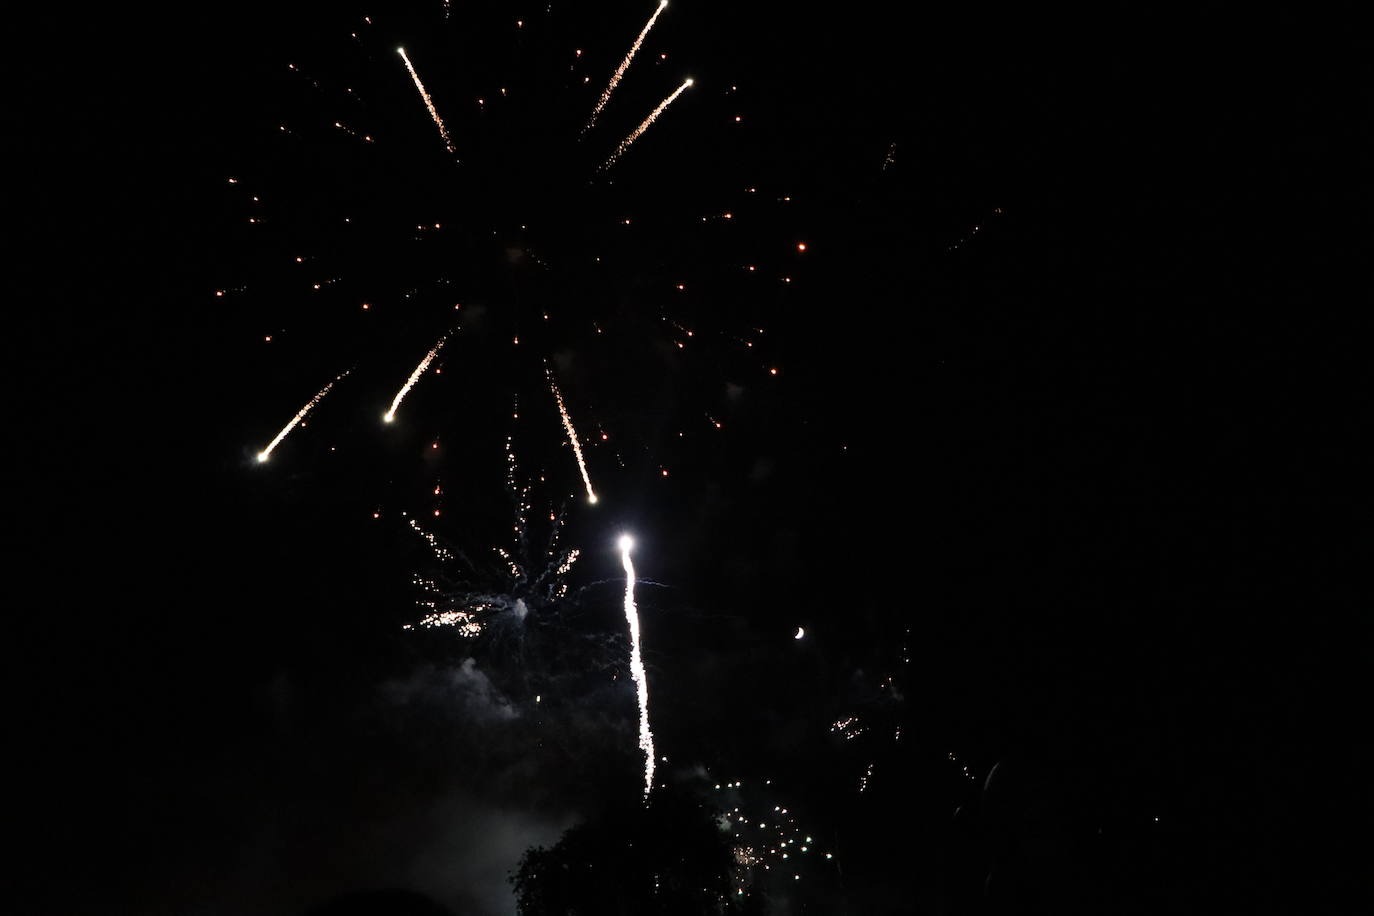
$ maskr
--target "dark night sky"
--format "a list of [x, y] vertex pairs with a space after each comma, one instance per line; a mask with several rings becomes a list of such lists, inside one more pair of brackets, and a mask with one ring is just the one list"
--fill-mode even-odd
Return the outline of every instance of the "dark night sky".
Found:
[[[672, 587], [640, 591], [656, 733], [674, 772], [759, 781], [844, 845], [845, 883], [779, 899], [779, 912], [1346, 912], [1368, 837], [1368, 749], [1360, 704], [1370, 636], [1362, 575], [1371, 507], [1359, 442], [1368, 427], [1371, 49], [1346, 6], [1321, 17], [1253, 21], [1209, 3], [1177, 16], [1138, 4], [1106, 4], [1089, 16], [996, 9], [826, 8], [675, 1], [644, 50], [671, 54], [663, 74], [643, 56], [616, 102], [643, 111], [683, 74], [701, 81], [627, 156], [613, 199], [672, 245], [671, 218], [721, 205], [740, 209], [743, 245], [812, 246], [788, 297], [725, 283], [693, 307], [706, 326], [766, 317], [781, 378], [762, 381], [728, 356], [678, 364], [659, 351], [602, 365], [572, 347], [569, 388], [634, 445], [597, 518], [572, 508], [586, 579], [617, 576], [614, 535], [634, 527], [641, 575]], [[554, 134], [535, 123], [505, 176], [538, 175], [511, 206], [499, 185], [432, 192], [433, 157], [409, 169], [394, 151], [435, 141], [411, 88], [381, 82], [369, 115], [393, 145], [369, 161], [336, 140], [285, 153], [273, 125], [321, 106], [284, 67], [299, 59], [336, 74], [353, 4], [252, 4], [47, 20], [11, 84], [24, 122], [8, 142], [33, 162], [12, 178], [29, 211], [10, 310], [17, 475], [10, 552], [37, 587], [13, 587], [18, 822], [37, 863], [17, 913], [295, 914], [347, 890], [400, 885], [465, 914], [510, 913], [503, 877], [527, 845], [545, 842], [635, 777], [631, 694], [566, 675], [567, 697], [535, 714], [494, 662], [465, 670], [440, 644], [403, 635], [418, 544], [396, 517], [437, 474], [444, 478], [447, 534], [481, 546], [502, 523], [500, 477], [512, 364], [475, 356], [451, 388], [415, 392], [413, 424], [389, 441], [343, 411], [293, 434], [267, 469], [248, 459], [318, 385], [357, 359], [359, 385], [335, 395], [354, 415], [384, 404], [437, 325], [397, 320], [374, 339], [284, 291], [299, 278], [270, 259], [356, 200], [360, 218], [505, 220], [519, 205], [547, 222], [542, 253], [576, 251], [577, 162], [543, 161]], [[650, 5], [615, 2], [556, 42], [616, 61]], [[977, 789], [998, 762], [1012, 823], [996, 851], [969, 841], [954, 808], [992, 810]], [[266, 243], [245, 233], [226, 175], [258, 176], [282, 215]], [[548, 415], [526, 434], [529, 466], [573, 473], [537, 376], [521, 404]], [[338, 265], [393, 299], [410, 240], [398, 236], [368, 264], [341, 254]], [[902, 727], [902, 746], [835, 743], [828, 725], [852, 713]], [[448, 89], [522, 59], [494, 42], [429, 86]], [[725, 435], [671, 442], [676, 423], [726, 405]], [[397, 35], [423, 34], [438, 2], [395, 13]], [[899, 703], [871, 699], [908, 642]], [[212, 292], [247, 274], [264, 294], [225, 305]], [[575, 628], [615, 627], [615, 587]], [[785, 212], [743, 199], [746, 184], [797, 198]], [[616, 279], [627, 301], [658, 276], [652, 267]], [[1010, 884], [994, 903], [977, 903], [989, 868]], [[255, 336], [272, 321], [287, 331], [269, 355]], [[337, 439], [346, 455], [331, 464], [310, 434]], [[953, 752], [977, 774], [970, 788], [944, 764]], [[665, 255], [709, 265], [732, 248]], [[879, 761], [868, 793], [854, 791], [867, 761]], [[479, 3], [502, 23], [526, 10]], [[478, 277], [475, 247], [453, 259]], [[416, 458], [436, 436], [444, 455]]]

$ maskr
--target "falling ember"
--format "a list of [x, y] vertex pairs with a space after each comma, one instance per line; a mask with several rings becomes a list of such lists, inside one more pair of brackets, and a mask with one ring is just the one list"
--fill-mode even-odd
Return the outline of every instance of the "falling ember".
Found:
[[662, 101], [634, 131], [624, 139], [611, 156], [601, 167], [602, 171], [608, 170], [678, 96], [695, 82], [689, 77], [675, 91]]
[[613, 92], [627, 70], [645, 38], [653, 26], [658, 17], [668, 4], [668, 0], [661, 0], [659, 5], [635, 40], [625, 58], [613, 74], [607, 87], [603, 92], [586, 125], [583, 129], [584, 134], [591, 129], [602, 110], [608, 102]]
[[402, 58], [428, 111], [435, 123], [447, 150], [451, 154], [456, 153], [445, 126], [419, 76], [403, 48], [397, 48], [398, 52]]
[[641, 656], [639, 619], [634, 597], [635, 572], [630, 555], [635, 541], [628, 535], [623, 535], [619, 541], [624, 569], [627, 577], [624, 607], [631, 638], [631, 675], [636, 684], [639, 709], [639, 745], [646, 755], [644, 796], [646, 800], [651, 790], [654, 772], [655, 756], [652, 733], [649, 725], [647, 680]]
[[267, 461], [272, 451], [285, 437], [296, 426], [303, 420], [306, 414], [322, 400], [336, 382], [349, 374], [350, 369], [341, 374], [331, 381], [296, 414], [291, 420], [277, 435], [264, 450], [258, 453], [257, 460], [261, 463]]
[[405, 396], [418, 380], [446, 342], [448, 335], [444, 335], [424, 357], [395, 397], [389, 409], [383, 418], [386, 423], [393, 422], [395, 413]]
[[551, 389], [554, 396], [566, 431], [569, 437], [586, 489], [589, 503], [596, 504], [598, 500], [592, 485], [579, 441], [558, 386], [551, 370], [546, 370]]

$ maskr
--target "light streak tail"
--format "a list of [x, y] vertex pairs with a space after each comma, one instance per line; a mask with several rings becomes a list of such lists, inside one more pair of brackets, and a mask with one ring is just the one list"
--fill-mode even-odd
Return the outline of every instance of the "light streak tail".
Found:
[[634, 597], [635, 572], [631, 556], [633, 541], [628, 535], [620, 539], [623, 566], [626, 573], [626, 585], [624, 608], [631, 639], [631, 675], [636, 685], [639, 710], [639, 746], [645, 754], [645, 772], [644, 797], [646, 802], [652, 788], [655, 765], [655, 754], [653, 738], [649, 723], [647, 678], [642, 661], [639, 618]]
[[447, 150], [451, 155], [456, 152], [446, 128], [431, 98], [404, 49], [398, 48], [398, 52], [402, 58], [428, 111], [434, 121]]
[[608, 170], [682, 92], [693, 85], [694, 80], [690, 78], [684, 81], [676, 90], [661, 102], [639, 126], [621, 142], [614, 152], [601, 167], [601, 171]]
[[351, 369], [344, 372], [331, 381], [312, 398], [286, 425], [277, 435], [256, 457], [259, 462], [266, 462], [275, 448], [305, 417], [326, 395], [332, 388], [334, 384], [350, 373]]
[[659, 5], [635, 40], [625, 58], [617, 68], [608, 83], [583, 130], [584, 134], [592, 128], [601, 112], [609, 101], [614, 91], [623, 77], [644, 40], [660, 15], [667, 5], [668, 0], [661, 0]]
[[593, 505], [599, 501], [592, 484], [579, 440], [559, 388], [551, 370], [546, 370], [548, 379], [560, 413], [564, 427], [569, 437], [580, 472], [584, 482], [588, 497], [588, 501]]
[[404, 398], [428, 367], [449, 338], [445, 334], [425, 356], [417, 366], [401, 389], [397, 393], [388, 412], [382, 417], [387, 424], [393, 421], [396, 412]]

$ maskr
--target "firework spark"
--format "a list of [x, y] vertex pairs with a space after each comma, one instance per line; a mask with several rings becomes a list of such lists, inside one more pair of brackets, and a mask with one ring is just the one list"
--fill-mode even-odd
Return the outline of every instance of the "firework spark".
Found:
[[264, 449], [256, 455], [259, 462], [266, 462], [274, 449], [304, 418], [308, 412], [318, 404], [332, 388], [334, 384], [346, 376], [352, 370], [347, 370], [329, 383], [303, 407]]
[[639, 126], [621, 142], [615, 151], [601, 167], [602, 171], [608, 170], [682, 92], [693, 85], [694, 79], [688, 78], [671, 94], [661, 102]]
[[606, 105], [615, 89], [630, 65], [645, 38], [653, 26], [656, 20], [668, 4], [668, 0], [661, 0], [659, 5], [635, 40], [625, 58], [613, 74], [608, 85], [603, 92], [583, 131], [584, 134], [591, 129], [602, 110]]
[[587, 491], [589, 503], [596, 504], [598, 499], [593, 489], [580, 443], [553, 374], [551, 370], [546, 370], [551, 389], [555, 397], [560, 414], [566, 431], [568, 435]]
[[622, 561], [626, 574], [626, 587], [624, 607], [631, 638], [631, 675], [636, 684], [639, 709], [639, 745], [646, 755], [644, 796], [646, 801], [652, 787], [655, 762], [655, 753], [648, 715], [648, 693], [647, 680], [641, 654], [639, 619], [634, 597], [635, 571], [630, 555], [634, 545], [633, 539], [628, 535], [623, 535], [618, 543], [622, 553]]
[[386, 423], [393, 422], [395, 413], [405, 396], [418, 380], [447, 341], [447, 335], [444, 335], [424, 357], [395, 397], [389, 409], [383, 418]]
[[417, 72], [411, 62], [403, 47], [397, 49], [405, 64], [428, 111], [435, 123], [447, 150], [451, 155], [456, 152], [445, 126]]

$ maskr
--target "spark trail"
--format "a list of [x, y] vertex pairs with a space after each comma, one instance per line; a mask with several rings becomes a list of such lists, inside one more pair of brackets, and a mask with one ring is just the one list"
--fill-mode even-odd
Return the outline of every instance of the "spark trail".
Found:
[[631, 675], [636, 684], [639, 710], [639, 745], [646, 755], [644, 795], [646, 802], [652, 787], [655, 763], [655, 755], [652, 732], [649, 725], [647, 680], [641, 654], [639, 619], [634, 597], [635, 571], [630, 555], [634, 545], [633, 539], [628, 535], [623, 535], [619, 541], [626, 578], [624, 608], [631, 639]]
[[388, 424], [394, 420], [394, 416], [403, 399], [418, 380], [446, 342], [448, 335], [444, 335], [425, 356], [396, 395], [389, 409], [383, 418]]
[[456, 152], [445, 126], [419, 76], [412, 64], [403, 47], [398, 47], [398, 52], [402, 58], [428, 111], [435, 123], [447, 150], [451, 155]]
[[642, 43], [653, 26], [656, 20], [668, 4], [668, 0], [661, 0], [659, 5], [635, 40], [625, 58], [613, 74], [608, 85], [603, 92], [588, 121], [582, 132], [584, 134], [592, 128], [601, 112], [608, 102], [612, 94], [633, 60]]
[[341, 374], [329, 383], [303, 407], [264, 449], [257, 456], [257, 460], [261, 463], [267, 461], [271, 453], [280, 442], [303, 420], [307, 413], [319, 403], [331, 389], [334, 384], [350, 373], [351, 369]]
[[548, 379], [553, 393], [566, 431], [568, 435], [587, 491], [589, 504], [596, 504], [598, 500], [592, 485], [584, 458], [580, 443], [552, 371], [546, 368]]
[[693, 79], [687, 78], [675, 91], [662, 101], [636, 129], [622, 141], [615, 151], [601, 167], [600, 171], [607, 171], [679, 95], [694, 83]]

